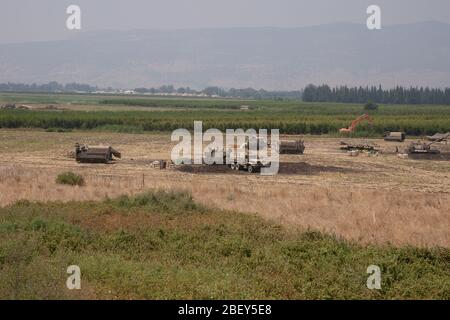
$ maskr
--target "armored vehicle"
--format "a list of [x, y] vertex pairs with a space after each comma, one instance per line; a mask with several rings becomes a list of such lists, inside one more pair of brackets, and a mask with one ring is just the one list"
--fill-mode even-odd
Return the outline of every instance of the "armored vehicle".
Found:
[[450, 133], [444, 135], [437, 139], [433, 140], [433, 141], [428, 143], [422, 142], [412, 142], [405, 151], [406, 151], [407, 154], [438, 154], [441, 152], [437, 149], [435, 149], [431, 148], [432, 145], [439, 142], [443, 141], [450, 137]]
[[112, 157], [121, 158], [121, 153], [116, 150], [110, 146], [93, 146], [81, 145], [77, 143], [75, 146], [75, 157], [77, 162], [101, 163], [108, 163], [114, 159]]
[[386, 132], [384, 136], [384, 140], [387, 141], [391, 141], [402, 142], [405, 140], [406, 136], [404, 132]]
[[304, 141], [302, 140], [281, 140], [279, 144], [279, 154], [303, 154], [305, 149]]

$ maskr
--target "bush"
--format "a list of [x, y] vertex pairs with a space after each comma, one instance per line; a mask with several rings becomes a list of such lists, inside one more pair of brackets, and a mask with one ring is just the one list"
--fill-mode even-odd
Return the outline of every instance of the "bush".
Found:
[[364, 110], [370, 111], [374, 111], [378, 110], [378, 105], [373, 102], [369, 102], [364, 105]]
[[161, 210], [168, 213], [190, 212], [195, 211], [201, 212], [205, 209], [193, 200], [191, 194], [184, 192], [173, 191], [167, 192], [169, 191], [158, 190], [160, 191], [148, 192], [131, 197], [124, 195], [112, 201], [120, 207], [130, 208], [137, 207], [145, 207], [148, 209], [153, 209], [157, 211]]
[[69, 172], [62, 173], [57, 176], [56, 183], [61, 184], [71, 185], [74, 186], [74, 185], [83, 186], [85, 183], [84, 179], [82, 176], [69, 171]]

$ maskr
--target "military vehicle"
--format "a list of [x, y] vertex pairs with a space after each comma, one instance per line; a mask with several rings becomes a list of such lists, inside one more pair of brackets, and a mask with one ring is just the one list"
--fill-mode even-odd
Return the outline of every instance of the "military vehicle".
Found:
[[406, 136], [404, 132], [386, 132], [384, 135], [384, 140], [387, 141], [391, 141], [402, 142], [405, 140]]
[[437, 133], [432, 136], [426, 136], [427, 140], [432, 141], [438, 140], [439, 139], [443, 139], [440, 141], [447, 141], [447, 139], [450, 139], [450, 132], [446, 132], [448, 133]]
[[[271, 163], [267, 159], [263, 159], [259, 156], [259, 152], [264, 150], [268, 153], [270, 147], [266, 140], [259, 138], [247, 140], [244, 144], [240, 146], [239, 150], [236, 150], [238, 154], [241, 150], [243, 158], [240, 162], [238, 159], [234, 159], [230, 165], [229, 163], [229, 167], [233, 170], [239, 171], [240, 170], [245, 170], [249, 172], [249, 173], [258, 172], [265, 167], [270, 167]], [[258, 150], [254, 155], [250, 150]], [[227, 153], [228, 153], [232, 150], [228, 150]]]
[[341, 145], [340, 149], [346, 151], [365, 151], [371, 153], [375, 153], [379, 152], [378, 147], [377, 149], [378, 146], [374, 144], [367, 144], [359, 143], [361, 144], [353, 143], [349, 143], [342, 141], [340, 141], [340, 145]]
[[446, 133], [448, 134], [443, 135], [439, 138], [434, 140], [433, 141], [428, 143], [422, 142], [413, 142], [409, 145], [405, 151], [405, 153], [410, 154], [440, 154], [440, 151], [437, 149], [432, 149], [431, 146], [436, 143], [439, 142], [443, 141], [450, 137], [450, 133]]
[[280, 140], [278, 150], [279, 154], [303, 154], [305, 149], [304, 141], [302, 140]]
[[115, 158], [112, 157], [121, 158], [121, 153], [116, 150], [110, 146], [93, 146], [81, 145], [77, 143], [75, 146], [75, 158], [77, 162], [100, 163], [108, 163]]
[[[228, 165], [233, 170], [239, 171], [240, 170], [245, 170], [251, 173], [260, 171], [261, 168], [265, 167], [269, 167], [271, 163], [260, 157], [259, 154], [264, 149], [268, 154], [270, 151], [270, 145], [268, 145], [267, 140], [261, 138], [251, 139], [247, 138], [245, 143], [238, 145], [236, 144], [226, 150], [224, 150], [220, 153], [222, 161], [219, 163], [214, 162], [208, 164], [213, 165]], [[219, 151], [215, 149], [207, 149], [204, 154], [205, 159], [209, 158], [213, 160]], [[237, 154], [240, 154], [241, 158], [237, 160]], [[249, 151], [251, 150], [256, 150], [255, 154]], [[233, 160], [233, 148], [235, 155]]]

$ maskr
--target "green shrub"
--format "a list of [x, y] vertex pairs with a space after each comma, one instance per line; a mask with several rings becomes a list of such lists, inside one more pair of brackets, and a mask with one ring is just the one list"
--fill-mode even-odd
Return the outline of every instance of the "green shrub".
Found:
[[374, 111], [378, 110], [378, 105], [373, 102], [369, 101], [371, 102], [366, 103], [364, 106], [364, 110], [369, 111]]
[[0, 223], [0, 235], [3, 231], [5, 233], [12, 232], [16, 231], [18, 229], [18, 225], [16, 223], [8, 222], [3, 222], [5, 223]]
[[30, 229], [34, 231], [46, 230], [47, 226], [47, 225], [46, 221], [41, 218], [36, 218], [32, 220], [29, 225], [29, 229]]
[[60, 174], [57, 176], [56, 183], [61, 184], [63, 184], [75, 186], [75, 185], [82, 186], [85, 184], [84, 178], [82, 176], [69, 171]]
[[158, 191], [144, 193], [132, 197], [124, 195], [115, 200], [111, 201], [120, 207], [126, 208], [141, 207], [145, 207], [149, 209], [162, 210], [165, 212], [170, 213], [187, 212], [196, 211], [201, 212], [204, 208], [193, 200], [191, 194], [184, 192], [158, 190]]

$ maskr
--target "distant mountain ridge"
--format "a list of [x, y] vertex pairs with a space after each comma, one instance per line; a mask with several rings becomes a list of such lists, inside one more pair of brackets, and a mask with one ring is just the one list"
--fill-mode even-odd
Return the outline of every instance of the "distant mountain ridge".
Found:
[[0, 45], [0, 82], [42, 83], [50, 81], [87, 83], [101, 87], [113, 86], [118, 88], [153, 87], [165, 84], [203, 88], [209, 86], [244, 88], [249, 87], [273, 90], [293, 90], [301, 88], [310, 83], [337, 85], [382, 85], [387, 88], [396, 85], [446, 87], [450, 86], [450, 24], [435, 22], [418, 23], [385, 27], [381, 30], [371, 31], [364, 25], [343, 23], [299, 28], [243, 28], [219, 29], [106, 31], [80, 33], [67, 40]]

